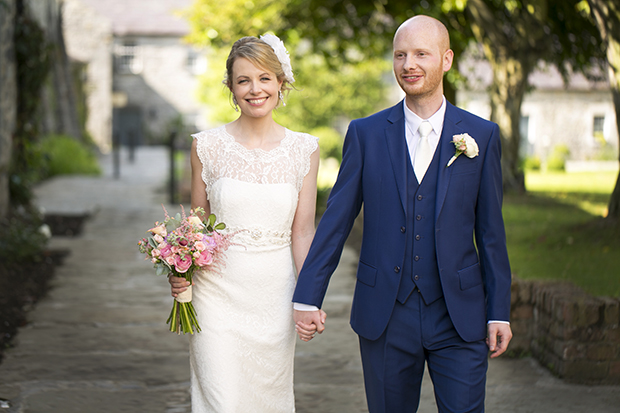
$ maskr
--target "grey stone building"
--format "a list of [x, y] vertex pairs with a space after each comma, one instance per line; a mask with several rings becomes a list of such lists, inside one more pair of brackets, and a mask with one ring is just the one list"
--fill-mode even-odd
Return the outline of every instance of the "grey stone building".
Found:
[[[532, 89], [525, 97], [522, 105], [521, 130], [522, 137], [521, 150], [522, 157], [535, 156], [544, 162], [559, 145], [566, 146], [570, 151], [567, 165], [580, 165], [579, 168], [588, 168], [587, 164], [596, 165], [595, 169], [607, 168], [618, 169], [618, 133], [614, 106], [609, 84], [606, 80], [598, 81], [589, 80], [582, 75], [572, 75], [567, 86], [559, 73], [554, 67], [541, 67], [530, 75], [529, 81]], [[458, 95], [459, 105], [464, 108], [487, 119], [491, 113], [487, 90], [493, 75], [487, 62], [474, 62], [468, 61], [460, 68], [468, 77], [468, 88], [460, 91]]]
[[191, 129], [202, 128], [201, 119], [206, 119], [205, 108], [195, 96], [197, 88], [197, 75], [206, 69], [206, 62], [202, 53], [183, 41], [184, 36], [189, 33], [189, 25], [178, 13], [191, 4], [191, 0], [64, 0], [64, 30], [69, 57], [86, 64], [87, 104], [88, 109], [87, 130], [101, 149], [105, 151], [111, 148], [113, 133], [124, 143], [161, 143], [167, 139], [168, 129], [172, 123], [181, 119]]

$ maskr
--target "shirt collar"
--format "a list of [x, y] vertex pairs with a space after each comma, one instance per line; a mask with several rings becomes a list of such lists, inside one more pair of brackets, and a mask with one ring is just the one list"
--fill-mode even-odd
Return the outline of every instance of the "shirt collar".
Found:
[[427, 119], [423, 119], [409, 109], [406, 104], [405, 99], [403, 99], [403, 104], [405, 117], [405, 121], [407, 125], [414, 134], [416, 133], [420, 125], [424, 120], [428, 120], [430, 122], [437, 137], [441, 136], [444, 120], [446, 109], [446, 100], [444, 96], [440, 107], [432, 116]]

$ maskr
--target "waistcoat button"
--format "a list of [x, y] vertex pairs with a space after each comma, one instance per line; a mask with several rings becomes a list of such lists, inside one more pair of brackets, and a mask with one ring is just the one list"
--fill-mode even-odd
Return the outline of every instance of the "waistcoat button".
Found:
[[400, 228], [401, 232], [401, 233], [405, 233], [406, 232], [406, 228], [403, 226]]
[[394, 272], [397, 273], [401, 272], [400, 271], [400, 267], [399, 266], [395, 266], [394, 268]]

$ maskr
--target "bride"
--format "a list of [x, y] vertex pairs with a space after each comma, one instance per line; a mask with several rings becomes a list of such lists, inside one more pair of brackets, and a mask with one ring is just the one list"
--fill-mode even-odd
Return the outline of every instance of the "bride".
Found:
[[[295, 333], [293, 318], [292, 296], [296, 280], [296, 269], [301, 269], [314, 234], [316, 183], [319, 160], [318, 140], [310, 135], [289, 130], [273, 121], [272, 114], [294, 81], [288, 54], [283, 44], [276, 36], [268, 34], [259, 38], [245, 37], [235, 42], [227, 59], [225, 83], [231, 92], [234, 105], [240, 116], [229, 124], [195, 134], [191, 154], [191, 207], [203, 207], [207, 214], [214, 213], [218, 220], [227, 224], [227, 230], [236, 232], [233, 246], [226, 252], [226, 267], [219, 273], [201, 272], [194, 277], [193, 299], [202, 331], [190, 337], [191, 392], [192, 412], [236, 413], [241, 412], [294, 413], [293, 373]], [[176, 296], [187, 289], [189, 283], [182, 278], [170, 277], [172, 295]], [[314, 336], [318, 326], [312, 324], [311, 329], [296, 328], [300, 338], [306, 341]]]

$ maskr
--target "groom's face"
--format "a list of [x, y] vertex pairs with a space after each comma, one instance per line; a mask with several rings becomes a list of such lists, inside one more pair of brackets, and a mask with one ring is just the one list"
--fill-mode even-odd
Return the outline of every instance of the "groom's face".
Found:
[[451, 67], [452, 59], [452, 51], [445, 48], [445, 40], [431, 23], [413, 21], [399, 29], [395, 36], [393, 61], [394, 73], [399, 84], [408, 97], [417, 98], [443, 94], [442, 82], [443, 74]]

